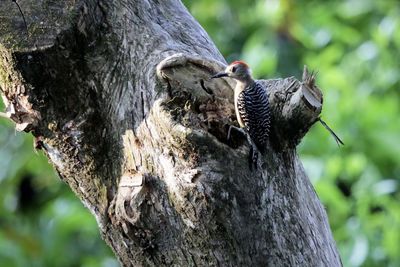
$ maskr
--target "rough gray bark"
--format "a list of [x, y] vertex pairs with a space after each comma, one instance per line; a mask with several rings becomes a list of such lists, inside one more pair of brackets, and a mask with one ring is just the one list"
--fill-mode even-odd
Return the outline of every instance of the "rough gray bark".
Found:
[[247, 160], [249, 150], [246, 140], [238, 135], [226, 141], [228, 124], [234, 124], [232, 81], [226, 80], [210, 81], [209, 77], [224, 67], [225, 61], [205, 32], [177, 0], [121, 1], [63, 1], [27, 0], [19, 1], [28, 23], [29, 39], [25, 33], [22, 20], [11, 0], [0, 5], [0, 51], [0, 82], [7, 115], [16, 122], [17, 129], [33, 133], [38, 147], [43, 149], [63, 179], [96, 217], [102, 235], [124, 266], [158, 266], [163, 265], [188, 266], [342, 266], [325, 213], [296, 154], [295, 147], [318, 117], [322, 107], [322, 95], [314, 83], [314, 77], [306, 72], [302, 82], [292, 78], [264, 81], [268, 87], [273, 116], [273, 125], [268, 154], [259, 160], [259, 170], [250, 172]]

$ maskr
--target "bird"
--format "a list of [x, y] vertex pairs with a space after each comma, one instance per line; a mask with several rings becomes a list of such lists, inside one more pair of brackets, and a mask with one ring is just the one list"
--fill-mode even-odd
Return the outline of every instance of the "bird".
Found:
[[[236, 116], [240, 127], [247, 132], [257, 148], [261, 153], [265, 152], [269, 136], [271, 117], [267, 89], [258, 81], [254, 79], [251, 74], [251, 70], [246, 62], [240, 61], [235, 61], [228, 65], [225, 70], [214, 75], [210, 78], [219, 78], [226, 77], [236, 79], [236, 85], [234, 89], [234, 103]], [[251, 148], [252, 160], [257, 160], [253, 144]], [[228, 133], [228, 140], [231, 132], [232, 126], [230, 126]]]

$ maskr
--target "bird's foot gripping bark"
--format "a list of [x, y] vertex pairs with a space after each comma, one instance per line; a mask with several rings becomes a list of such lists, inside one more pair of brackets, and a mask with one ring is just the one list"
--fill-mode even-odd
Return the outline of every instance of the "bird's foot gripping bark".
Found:
[[232, 129], [233, 129], [242, 134], [247, 140], [250, 145], [249, 151], [250, 149], [248, 160], [250, 170], [253, 170], [253, 166], [255, 170], [257, 170], [258, 154], [258, 149], [247, 132], [241, 128], [235, 127], [237, 126], [230, 125], [228, 130], [227, 139], [229, 141], [231, 137], [231, 133]]
[[247, 135], [245, 131], [242, 129], [232, 125], [229, 125], [229, 127], [227, 137], [227, 141], [229, 141], [231, 137], [231, 133], [232, 129], [233, 129], [242, 134], [244, 138]]
[[253, 142], [251, 142], [250, 146], [249, 159], [248, 157], [249, 163], [249, 167], [252, 172], [253, 168], [253, 166], [255, 170], [257, 170], [258, 156], [258, 152], [257, 148]]

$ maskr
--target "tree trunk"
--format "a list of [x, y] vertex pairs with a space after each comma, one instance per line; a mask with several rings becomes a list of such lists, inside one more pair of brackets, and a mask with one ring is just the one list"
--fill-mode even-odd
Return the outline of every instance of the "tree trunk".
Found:
[[305, 70], [302, 82], [291, 78], [264, 81], [267, 87], [273, 115], [271, 136], [267, 154], [258, 158], [258, 169], [251, 171], [248, 164], [249, 144], [239, 133], [226, 140], [228, 126], [235, 124], [232, 89], [234, 82], [228, 79], [210, 80], [210, 76], [224, 68], [225, 61], [205, 32], [178, 0], [148, 1], [64, 1], [26, 0], [20, 2], [28, 27], [29, 37], [16, 5], [11, 1], [3, 1], [0, 7], [0, 51], [0, 83], [8, 117], [15, 121], [17, 129], [32, 133], [36, 138], [36, 147], [43, 149], [62, 178], [96, 217], [103, 238], [112, 247], [122, 266], [342, 266], [329, 226], [326, 214], [296, 154], [296, 146], [318, 117], [322, 107], [322, 95], [314, 83], [314, 77]]

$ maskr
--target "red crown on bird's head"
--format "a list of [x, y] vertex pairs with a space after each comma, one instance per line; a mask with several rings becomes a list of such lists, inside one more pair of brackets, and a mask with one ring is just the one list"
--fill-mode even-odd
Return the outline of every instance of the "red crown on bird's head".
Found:
[[247, 64], [243, 61], [238, 60], [240, 61], [235, 61], [230, 64], [231, 65], [242, 65], [247, 68], [249, 68], [248, 64]]

